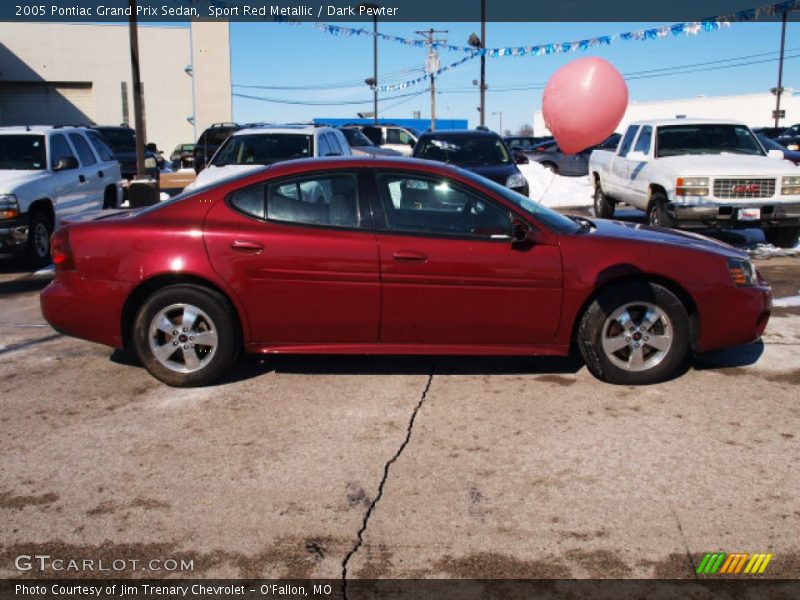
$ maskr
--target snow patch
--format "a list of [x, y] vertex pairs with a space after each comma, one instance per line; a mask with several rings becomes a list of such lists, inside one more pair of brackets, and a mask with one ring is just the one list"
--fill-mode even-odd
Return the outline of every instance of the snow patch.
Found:
[[773, 307], [793, 307], [800, 306], [800, 295], [795, 295], [797, 296], [793, 296], [775, 299], [773, 301]]
[[593, 190], [591, 181], [588, 175], [580, 177], [565, 177], [554, 173], [534, 160], [526, 164], [521, 164], [517, 166], [529, 182], [529, 198], [551, 208], [558, 207], [588, 207], [593, 205]]

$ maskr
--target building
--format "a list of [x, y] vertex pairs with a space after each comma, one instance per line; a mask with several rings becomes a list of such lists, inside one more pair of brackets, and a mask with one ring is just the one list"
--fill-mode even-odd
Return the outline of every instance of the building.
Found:
[[[643, 102], [631, 101], [617, 131], [622, 132], [630, 122], [649, 119], [682, 117], [728, 119], [744, 122], [751, 127], [759, 127], [774, 126], [773, 112], [777, 98], [769, 93], [758, 93], [726, 96], [700, 96], [693, 98]], [[780, 120], [780, 124], [787, 127], [800, 121], [800, 96], [794, 96], [793, 90], [786, 88], [781, 98], [781, 109], [785, 110], [785, 117]], [[535, 111], [534, 116], [534, 130], [537, 135], [546, 135], [550, 133], [546, 126], [541, 111]]]
[[[105, 125], [134, 124], [129, 35], [128, 24], [5, 23], [0, 23], [0, 125], [49, 124], [92, 124]], [[140, 62], [147, 140], [168, 154], [178, 143], [194, 142], [203, 129], [212, 123], [232, 120], [229, 30], [228, 22], [193, 22], [190, 27], [140, 25], [138, 29]]]

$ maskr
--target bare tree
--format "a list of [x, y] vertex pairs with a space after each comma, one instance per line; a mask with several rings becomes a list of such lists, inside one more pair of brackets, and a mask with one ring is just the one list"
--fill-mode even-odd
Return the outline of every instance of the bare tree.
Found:
[[517, 132], [517, 136], [524, 136], [529, 137], [533, 136], [534, 131], [532, 126], [528, 123], [521, 125]]

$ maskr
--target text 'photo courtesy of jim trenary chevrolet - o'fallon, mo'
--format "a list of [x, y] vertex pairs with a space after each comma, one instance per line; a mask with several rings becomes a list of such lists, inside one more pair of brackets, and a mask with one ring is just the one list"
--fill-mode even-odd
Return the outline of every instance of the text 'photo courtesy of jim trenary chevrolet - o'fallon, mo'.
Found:
[[376, 599], [593, 598], [784, 599], [800, 597], [800, 393], [800, 0], [704, 0], [659, 4], [636, 2], [519, 3], [503, 0], [296, 3], [260, 0], [76, 0], [0, 4], [0, 570], [0, 598], [289, 598]]

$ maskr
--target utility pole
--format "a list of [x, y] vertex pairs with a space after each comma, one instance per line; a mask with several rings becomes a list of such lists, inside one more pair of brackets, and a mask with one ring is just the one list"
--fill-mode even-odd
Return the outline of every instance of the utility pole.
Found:
[[365, 83], [371, 87], [373, 91], [373, 124], [378, 125], [378, 19], [377, 14], [379, 6], [373, 3], [363, 3], [358, 6], [373, 9], [373, 77], [365, 79]]
[[146, 136], [146, 127], [143, 115], [142, 104], [142, 96], [140, 72], [137, 18], [137, 0], [129, 0], [130, 13], [129, 22], [130, 52], [131, 64], [136, 144], [136, 151], [137, 179], [145, 179], [147, 175], [144, 163], [144, 147]]
[[439, 70], [439, 63], [438, 54], [432, 45], [439, 43], [446, 44], [446, 38], [436, 38], [435, 34], [447, 34], [449, 30], [435, 30], [432, 28], [425, 31], [416, 31], [415, 34], [425, 37], [425, 42], [429, 49], [428, 56], [426, 62], [426, 71], [429, 73], [431, 82], [431, 131], [435, 130], [436, 124], [435, 72]]
[[779, 128], [780, 112], [781, 96], [783, 92], [782, 83], [782, 78], [784, 58], [786, 25], [787, 21], [787, 13], [785, 10], [782, 14], [782, 23], [780, 49], [779, 65], [778, 80], [777, 87], [775, 91], [776, 97], [776, 108], [774, 114], [774, 124], [775, 128]]
[[[485, 80], [485, 49], [486, 45], [485, 41], [486, 29], [486, 0], [481, 0], [481, 32], [480, 37], [473, 33], [469, 36], [467, 43], [481, 52], [480, 61], [480, 105], [478, 109], [480, 114], [480, 126], [485, 126], [485, 92], [487, 88]], [[477, 83], [474, 79], [473, 84]]]

